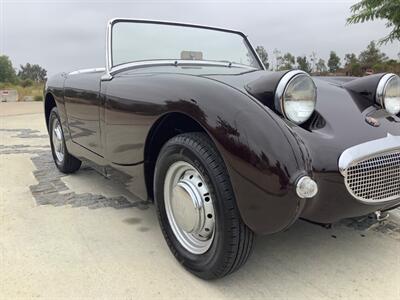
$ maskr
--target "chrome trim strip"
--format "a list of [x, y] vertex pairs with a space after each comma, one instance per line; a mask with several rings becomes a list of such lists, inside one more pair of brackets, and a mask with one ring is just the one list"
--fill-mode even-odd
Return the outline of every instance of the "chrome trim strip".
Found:
[[[274, 100], [275, 108], [280, 111], [280, 112], [285, 118], [289, 120], [284, 109], [283, 100], [284, 102], [284, 96], [286, 92], [286, 90], [291, 81], [297, 77], [297, 76], [304, 75], [310, 77], [314, 84], [315, 90], [316, 88], [314, 81], [309, 74], [301, 70], [291, 70], [284, 74], [282, 78], [280, 80], [277, 86], [275, 93]], [[316, 100], [317, 102], [317, 97]]]
[[[115, 23], [120, 22], [126, 22], [149, 23], [160, 24], [182, 26], [194, 27], [206, 29], [216, 30], [228, 32], [241, 35], [247, 44], [250, 50], [254, 55], [261, 70], [265, 70], [265, 67], [262, 62], [257, 53], [245, 34], [239, 31], [216, 27], [187, 23], [174, 22], [166, 21], [142, 19], [118, 18], [114, 18], [109, 20], [107, 24], [106, 37], [106, 74], [102, 75], [102, 80], [111, 80], [113, 75], [117, 71], [122, 69], [117, 67], [113, 67], [112, 62], [112, 28]], [[142, 64], [142, 66], [149, 66], [145, 64]], [[135, 64], [140, 62], [134, 62]]]
[[196, 60], [150, 60], [146, 61], [142, 61], [123, 64], [112, 68], [110, 75], [112, 76], [121, 71], [127, 69], [132, 69], [144, 67], [155, 66], [185, 66], [196, 65], [200, 66], [202, 65], [213, 66], [236, 67], [246, 68], [251, 69], [256, 69], [249, 66], [245, 66], [238, 64], [223, 62], [204, 61]]
[[106, 74], [103, 75], [101, 79], [106, 81], [112, 79], [112, 77], [110, 73], [111, 67], [112, 69], [111, 50], [111, 40], [112, 26], [115, 19], [110, 19], [107, 24], [106, 35]]
[[[394, 136], [388, 133], [387, 137], [363, 143], [346, 149], [341, 155], [338, 162], [339, 169], [344, 178], [344, 182], [347, 189], [350, 194], [359, 201], [366, 204], [380, 204], [389, 202], [400, 198], [398, 194], [388, 197], [380, 199], [369, 199], [365, 198], [359, 194], [360, 190], [360, 187], [354, 186], [354, 180], [359, 179], [361, 184], [366, 184], [368, 189], [368, 182], [363, 181], [369, 176], [371, 180], [371, 174], [364, 178], [362, 174], [362, 170], [357, 171], [353, 167], [357, 168], [361, 164], [371, 164], [370, 159], [385, 160], [385, 157], [399, 153], [400, 149], [400, 136]], [[360, 175], [354, 175], [354, 172], [361, 172]], [[382, 182], [382, 178], [379, 177], [375, 180], [381, 180], [378, 182]], [[352, 188], [357, 187], [357, 194]], [[381, 169], [377, 169], [377, 173], [382, 172]], [[376, 164], [377, 162], [373, 160], [372, 164]], [[379, 164], [376, 166], [379, 168]]]
[[384, 101], [384, 99], [386, 88], [387, 85], [392, 78], [393, 77], [398, 75], [391, 73], [387, 73], [389, 74], [385, 74], [380, 80], [377, 87], [376, 94], [376, 102], [382, 106], [382, 108], [385, 108]]
[[110, 20], [107, 26], [106, 43], [106, 50], [107, 62], [108, 70], [111, 70], [112, 68], [112, 29], [114, 22], [118, 19], [114, 19]]
[[[347, 170], [348, 174], [344, 178], [345, 185], [349, 193], [356, 199], [365, 204], [380, 204], [390, 202], [396, 200], [400, 200], [400, 195], [398, 187], [399, 178], [398, 173], [399, 161], [395, 162], [390, 160], [396, 156], [397, 158], [400, 154], [400, 149], [382, 152], [361, 161], [354, 165], [354, 170], [352, 164]], [[394, 167], [390, 170], [386, 169], [389, 163]], [[382, 165], [387, 165], [383, 169]], [[384, 199], [383, 194], [387, 194]], [[368, 194], [368, 198], [364, 197]]]
[[301, 70], [291, 70], [284, 74], [282, 78], [280, 80], [277, 86], [275, 94], [275, 106], [280, 109], [282, 114], [284, 115], [283, 104], [283, 98], [286, 88], [291, 80], [297, 76], [301, 74], [309, 75], [307, 73]]
[[74, 75], [78, 74], [89, 73], [102, 72], [106, 70], [104, 67], [100, 67], [100, 68], [83, 69], [78, 70], [70, 72], [70, 73], [67, 74], [69, 75]]
[[386, 137], [379, 139], [366, 142], [349, 148], [344, 151], [341, 155], [338, 162], [339, 169], [342, 175], [346, 177], [346, 171], [349, 167], [369, 158], [373, 157], [381, 153], [385, 152], [389, 152], [400, 148], [400, 136], [394, 136], [388, 133]]

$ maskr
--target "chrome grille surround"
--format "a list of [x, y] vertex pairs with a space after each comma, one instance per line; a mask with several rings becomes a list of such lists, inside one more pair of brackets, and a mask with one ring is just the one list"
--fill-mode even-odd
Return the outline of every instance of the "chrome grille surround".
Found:
[[354, 164], [347, 168], [346, 172], [345, 181], [346, 186], [350, 193], [356, 198], [362, 201], [366, 201], [370, 202], [375, 201], [388, 201], [400, 198], [400, 149], [395, 151], [379, 154]]
[[345, 184], [350, 194], [359, 201], [371, 204], [380, 203], [400, 199], [400, 136], [393, 136], [389, 134], [384, 138], [375, 140], [351, 147], [345, 150], [339, 159], [339, 169], [344, 178]]

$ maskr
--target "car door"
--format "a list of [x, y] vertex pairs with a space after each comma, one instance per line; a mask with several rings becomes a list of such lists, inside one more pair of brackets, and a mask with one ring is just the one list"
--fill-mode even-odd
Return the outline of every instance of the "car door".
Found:
[[143, 85], [143, 81], [147, 82], [147, 86], [150, 88], [148, 83], [152, 81], [147, 75], [144, 79], [139, 76], [134, 78], [126, 77], [117, 77], [110, 81], [102, 83], [105, 91], [106, 89], [104, 111], [104, 134], [105, 156], [110, 163], [117, 165], [133, 165], [143, 162], [144, 145], [150, 125], [153, 120], [152, 114], [157, 112], [153, 109], [158, 105], [152, 105], [147, 95], [149, 91]]
[[64, 84], [64, 93], [65, 105], [67, 113], [68, 123], [72, 141], [93, 152], [103, 157], [103, 149], [101, 141], [100, 122], [100, 109], [102, 105], [102, 99], [100, 93], [100, 78], [102, 74], [101, 72], [87, 72], [85, 73], [81, 73], [69, 75]]

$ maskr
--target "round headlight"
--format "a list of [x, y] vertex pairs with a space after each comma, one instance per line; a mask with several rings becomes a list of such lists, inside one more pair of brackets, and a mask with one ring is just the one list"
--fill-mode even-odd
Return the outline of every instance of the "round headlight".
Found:
[[301, 124], [309, 119], [315, 110], [317, 94], [317, 90], [313, 80], [308, 74], [302, 71], [290, 71], [284, 75], [278, 84], [275, 96], [275, 104], [278, 110], [289, 120], [297, 124]]
[[397, 115], [400, 111], [400, 77], [394, 74], [385, 74], [379, 82], [376, 94], [377, 102], [391, 114]]

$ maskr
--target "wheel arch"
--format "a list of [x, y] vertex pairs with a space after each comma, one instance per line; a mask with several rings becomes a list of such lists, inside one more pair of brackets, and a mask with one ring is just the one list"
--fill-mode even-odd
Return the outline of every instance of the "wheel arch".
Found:
[[181, 112], [168, 112], [157, 119], [152, 126], [146, 138], [144, 150], [144, 174], [147, 193], [149, 198], [153, 199], [154, 195], [153, 187], [155, 166], [158, 156], [164, 144], [170, 139], [178, 134], [190, 132], [203, 132], [212, 140], [213, 140], [211, 136], [205, 128], [200, 123], [190, 116]]

